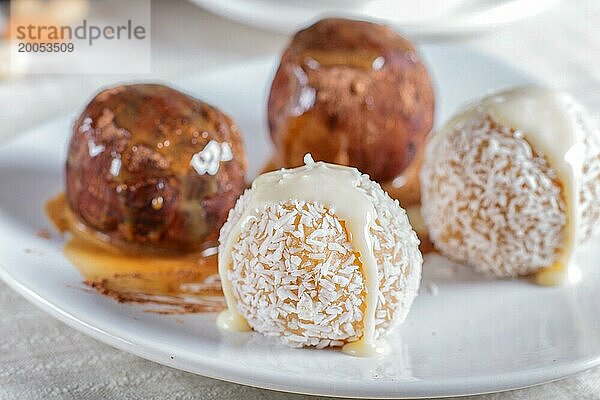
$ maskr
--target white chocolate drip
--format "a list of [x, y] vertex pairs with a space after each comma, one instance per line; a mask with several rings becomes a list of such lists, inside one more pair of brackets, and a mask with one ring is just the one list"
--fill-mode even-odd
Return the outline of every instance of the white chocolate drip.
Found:
[[296, 199], [319, 202], [330, 208], [345, 224], [351, 244], [359, 254], [365, 284], [366, 298], [366, 308], [363, 320], [364, 328], [363, 337], [358, 341], [344, 345], [343, 352], [359, 356], [371, 356], [384, 353], [386, 349], [375, 341], [376, 310], [379, 294], [377, 267], [370, 230], [377, 216], [373, 204], [364, 192], [358, 188], [362, 176], [357, 169], [314, 161], [308, 153], [304, 160], [305, 166], [288, 170], [284, 169], [259, 176], [252, 184], [251, 197], [241, 216], [228, 235], [219, 255], [219, 272], [228, 309], [219, 316], [217, 323], [221, 328], [234, 331], [246, 330], [250, 329], [243, 316], [237, 310], [236, 301], [227, 275], [232, 262], [231, 252], [235, 243], [238, 239], [242, 228], [247, 222], [256, 217], [256, 212], [266, 205]]
[[583, 134], [577, 123], [576, 110], [578, 106], [569, 95], [538, 87], [517, 87], [487, 97], [472, 107], [471, 112], [466, 112], [451, 122], [449, 126], [457, 126], [465, 119], [472, 117], [476, 113], [484, 112], [498, 124], [512, 128], [528, 142], [534, 150], [544, 155], [550, 165], [556, 173], [562, 185], [562, 191], [566, 206], [566, 223], [562, 249], [554, 264], [538, 272], [535, 277], [536, 284], [550, 286], [562, 285], [578, 281], [581, 275], [580, 271], [572, 264], [571, 260], [578, 236], [579, 216], [579, 188], [585, 148], [583, 144]]

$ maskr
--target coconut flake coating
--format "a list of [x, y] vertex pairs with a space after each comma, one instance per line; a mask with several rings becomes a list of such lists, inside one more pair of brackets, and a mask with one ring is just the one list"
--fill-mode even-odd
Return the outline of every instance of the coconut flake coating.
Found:
[[[233, 246], [232, 261], [228, 274], [238, 310], [254, 330], [269, 336], [280, 337], [283, 342], [293, 347], [312, 346], [319, 348], [342, 345], [361, 338], [364, 326], [363, 319], [366, 306], [365, 282], [359, 255], [352, 247], [343, 221], [338, 218], [332, 210], [320, 203], [294, 199], [290, 201], [267, 205], [242, 227], [240, 236]], [[406, 215], [397, 202], [390, 199], [377, 184], [362, 176], [359, 188], [373, 201], [378, 216], [371, 231], [377, 263], [380, 294], [376, 312], [376, 336], [381, 336], [395, 324], [404, 320], [418, 291], [421, 273], [422, 258], [418, 248], [418, 239], [409, 224]], [[240, 199], [220, 233], [221, 250], [229, 233], [240, 217], [253, 192], [249, 189]]]
[[593, 134], [588, 135], [583, 142], [585, 147], [585, 151], [580, 192], [581, 233], [578, 239], [581, 244], [600, 231], [600, 131], [590, 125], [588, 119], [579, 117], [577, 120], [583, 129]]
[[[562, 246], [566, 221], [565, 201], [557, 175], [543, 155], [535, 151], [519, 131], [497, 123], [481, 109], [473, 118], [454, 127], [449, 127], [427, 146], [426, 157], [421, 173], [422, 212], [431, 239], [438, 250], [453, 260], [473, 266], [476, 270], [502, 277], [514, 277], [528, 274], [552, 265]], [[600, 214], [600, 150], [596, 133], [586, 127], [586, 151], [581, 180], [579, 211], [582, 215], [579, 242], [590, 236]], [[586, 119], [579, 115], [579, 123]]]

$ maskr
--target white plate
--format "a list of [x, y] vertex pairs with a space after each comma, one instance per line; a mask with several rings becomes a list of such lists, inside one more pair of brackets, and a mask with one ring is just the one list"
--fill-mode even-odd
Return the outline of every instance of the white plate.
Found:
[[555, 5], [559, 0], [397, 0], [189, 0], [226, 18], [252, 26], [290, 34], [325, 16], [341, 16], [385, 22], [414, 39], [468, 34], [486, 31], [533, 16]]
[[[204, 375], [245, 384], [286, 391], [341, 396], [384, 397], [457, 395], [515, 388], [556, 379], [600, 363], [600, 269], [596, 268], [600, 253], [597, 241], [578, 251], [578, 261], [585, 273], [585, 281], [576, 288], [541, 288], [522, 281], [495, 281], [472, 273], [464, 267], [453, 268], [445, 259], [435, 255], [427, 258], [422, 289], [405, 324], [390, 336], [394, 352], [387, 357], [370, 359], [354, 358], [337, 351], [287, 348], [257, 334], [222, 334], [215, 328], [215, 314], [176, 316], [163, 316], [144, 312], [144, 307], [119, 303], [84, 289], [79, 274], [61, 253], [62, 240], [55, 235], [49, 241], [36, 237], [36, 230], [50, 227], [42, 211], [45, 200], [62, 190], [62, 174], [67, 138], [72, 118], [62, 118], [25, 134], [0, 149], [0, 277], [28, 299], [49, 313], [77, 329], [113, 346], [163, 364]], [[180, 82], [178, 86], [220, 107], [235, 117], [244, 132], [253, 172], [265, 161], [269, 150], [265, 120], [265, 100], [276, 59], [260, 60]], [[497, 61], [465, 47], [425, 47], [423, 51], [438, 85], [439, 115], [443, 120], [461, 103], [491, 89], [532, 80]]]

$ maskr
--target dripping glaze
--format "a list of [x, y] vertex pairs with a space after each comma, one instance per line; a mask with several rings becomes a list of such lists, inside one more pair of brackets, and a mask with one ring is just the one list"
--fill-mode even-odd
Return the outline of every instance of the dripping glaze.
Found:
[[[567, 94], [533, 86], [525, 86], [510, 89], [483, 98], [480, 103], [473, 104], [466, 112], [460, 114], [448, 123], [449, 126], [458, 126], [482, 113], [488, 115], [494, 122], [513, 129], [530, 144], [533, 150], [543, 155], [557, 175], [566, 207], [566, 222], [564, 229], [563, 242], [553, 264], [535, 273], [534, 283], [544, 286], [558, 286], [578, 283], [581, 278], [581, 271], [571, 261], [579, 233], [579, 191], [583, 158], [583, 132], [577, 124], [574, 114], [577, 107], [576, 102]], [[432, 141], [438, 141], [440, 134], [433, 136]]]
[[365, 281], [366, 300], [366, 311], [363, 319], [364, 329], [363, 337], [355, 342], [347, 343], [341, 350], [346, 353], [357, 356], [373, 356], [387, 353], [390, 348], [381, 340], [375, 340], [375, 330], [376, 310], [379, 293], [377, 270], [377, 265], [370, 236], [370, 230], [376, 218], [376, 212], [370, 200], [358, 187], [361, 175], [357, 169], [314, 161], [308, 153], [304, 158], [305, 166], [289, 170], [285, 169], [261, 175], [252, 184], [252, 195], [247, 206], [227, 237], [220, 253], [218, 261], [223, 291], [228, 309], [222, 312], [217, 321], [220, 328], [232, 331], [250, 331], [248, 323], [237, 310], [236, 304], [228, 274], [232, 261], [231, 255], [234, 244], [239, 238], [242, 227], [251, 219], [255, 217], [257, 211], [266, 205], [296, 198], [311, 201], [316, 201], [328, 206], [346, 224], [352, 246], [359, 252]]

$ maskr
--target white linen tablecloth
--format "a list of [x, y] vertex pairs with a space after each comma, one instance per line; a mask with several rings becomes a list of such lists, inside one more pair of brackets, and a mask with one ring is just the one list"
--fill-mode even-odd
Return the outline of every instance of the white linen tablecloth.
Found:
[[[156, 364], [112, 348], [71, 329], [31, 305], [4, 284], [0, 282], [0, 399], [193, 399], [300, 399], [306, 396], [273, 392], [219, 381], [183, 372]], [[535, 18], [481, 37], [462, 39], [471, 45], [498, 56], [554, 87], [570, 91], [596, 113], [600, 113], [600, 0], [564, 0], [559, 6]], [[154, 1], [152, 10], [153, 77], [163, 79], [173, 79], [202, 71], [219, 65], [276, 53], [285, 45], [286, 37], [225, 21], [182, 0], [172, 1]], [[100, 86], [132, 76], [38, 76], [0, 80], [0, 139], [5, 139], [60, 113], [73, 112]], [[477, 400], [556, 399], [600, 399], [600, 367], [559, 381], [531, 388], [502, 393], [470, 397]], [[110, 4], [94, 3], [94, 7], [103, 7], [110, 12]]]

